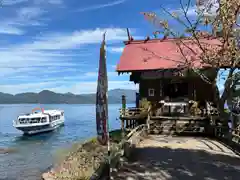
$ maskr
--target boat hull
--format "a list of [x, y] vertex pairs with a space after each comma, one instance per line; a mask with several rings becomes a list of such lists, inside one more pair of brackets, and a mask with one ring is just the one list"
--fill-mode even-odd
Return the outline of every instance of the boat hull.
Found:
[[27, 126], [15, 126], [15, 128], [21, 131], [25, 134], [27, 135], [31, 135], [41, 133], [52, 131], [63, 125], [64, 125], [64, 118], [61, 118], [61, 119], [54, 121], [48, 124], [43, 125]]

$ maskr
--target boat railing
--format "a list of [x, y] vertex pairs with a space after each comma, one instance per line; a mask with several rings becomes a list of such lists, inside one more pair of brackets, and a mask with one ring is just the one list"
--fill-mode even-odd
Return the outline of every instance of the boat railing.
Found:
[[43, 113], [44, 113], [44, 109], [42, 108], [37, 107], [37, 108], [32, 109], [32, 113], [34, 113], [38, 110], [39, 110]]

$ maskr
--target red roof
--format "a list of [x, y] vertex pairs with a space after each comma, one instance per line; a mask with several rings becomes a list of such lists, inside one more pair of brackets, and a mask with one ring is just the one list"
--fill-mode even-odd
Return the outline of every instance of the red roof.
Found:
[[[131, 41], [127, 43], [121, 56], [116, 70], [119, 72], [127, 72], [145, 70], [151, 70], [166, 69], [177, 68], [180, 66], [186, 66], [186, 59], [182, 54], [178, 45], [176, 39], [168, 39], [164, 40], [154, 39], [155, 40], [142, 41], [144, 40], [138, 41]], [[203, 65], [198, 57], [202, 53], [198, 45], [193, 43], [193, 40], [185, 39], [181, 41], [189, 45], [185, 46], [180, 43], [182, 48], [181, 49], [187, 58], [189, 63], [190, 62], [192, 67], [200, 68], [204, 66]], [[219, 45], [220, 41], [216, 39], [205, 39], [200, 40], [201, 44]], [[191, 49], [194, 49], [194, 52], [188, 48], [186, 47], [191, 47]]]

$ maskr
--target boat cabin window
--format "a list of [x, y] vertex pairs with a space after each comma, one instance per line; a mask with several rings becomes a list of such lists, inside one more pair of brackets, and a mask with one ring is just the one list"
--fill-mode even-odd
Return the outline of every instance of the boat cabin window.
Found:
[[45, 117], [41, 117], [43, 118], [20, 118], [19, 121], [20, 124], [26, 124], [39, 123], [43, 123], [47, 121], [47, 118]]
[[22, 123], [26, 120], [24, 118], [20, 118], [19, 121], [21, 123]]
[[47, 122], [47, 118], [46, 117], [42, 117], [44, 118], [41, 118], [41, 123], [43, 123]]
[[51, 116], [50, 119], [52, 121], [60, 119], [60, 115], [54, 115], [56, 116]]

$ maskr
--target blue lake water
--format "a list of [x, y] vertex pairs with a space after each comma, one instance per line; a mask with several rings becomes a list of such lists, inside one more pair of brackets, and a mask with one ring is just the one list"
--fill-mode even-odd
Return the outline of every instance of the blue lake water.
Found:
[[[12, 122], [18, 115], [31, 112], [32, 109], [40, 106], [36, 105], [20, 104], [22, 105], [0, 105], [0, 147], [9, 148], [16, 150], [16, 152], [5, 154], [0, 154], [0, 180], [36, 180], [40, 179], [41, 173], [54, 163], [54, 155], [58, 149], [63, 148], [70, 147], [73, 143], [85, 140], [96, 135], [95, 109], [95, 105], [41, 105], [46, 109], [63, 109], [65, 112], [65, 126], [64, 126], [53, 132], [29, 137], [22, 136], [21, 132], [17, 130], [12, 126]], [[120, 128], [120, 123], [117, 119], [119, 115], [118, 110], [122, 105], [109, 105], [109, 124], [111, 130]]]

